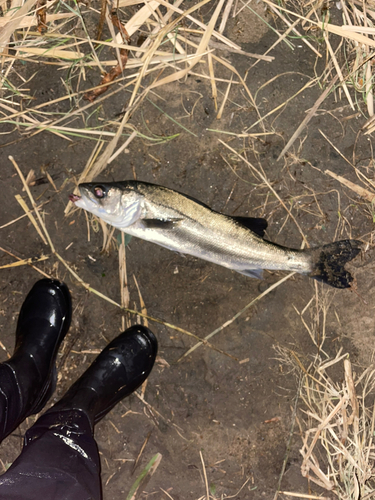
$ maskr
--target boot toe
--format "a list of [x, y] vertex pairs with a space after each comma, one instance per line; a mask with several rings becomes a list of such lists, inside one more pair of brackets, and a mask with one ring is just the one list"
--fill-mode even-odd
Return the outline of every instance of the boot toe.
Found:
[[136, 325], [129, 328], [108, 344], [79, 379], [73, 385], [63, 397], [50, 411], [83, 410], [94, 425], [105, 415], [120, 401], [134, 392], [147, 378], [153, 367], [157, 352], [157, 340], [153, 333], [147, 328], [140, 325]]
[[[104, 368], [103, 375], [100, 379], [100, 387], [95, 388], [101, 402], [94, 418], [95, 422], [99, 421], [102, 417], [120, 401], [134, 392], [148, 377], [153, 367], [157, 353], [158, 347], [157, 340], [154, 334], [147, 328], [141, 325], [134, 325], [121, 334], [110, 343], [102, 352], [97, 359], [99, 365]], [[95, 361], [93, 367], [95, 371]]]

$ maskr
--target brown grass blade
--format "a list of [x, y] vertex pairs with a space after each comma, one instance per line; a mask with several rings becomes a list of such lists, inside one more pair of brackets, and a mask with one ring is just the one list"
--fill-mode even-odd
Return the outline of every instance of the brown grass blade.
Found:
[[17, 201], [21, 206], [25, 212], [25, 214], [29, 217], [30, 221], [31, 222], [41, 238], [44, 244], [46, 245], [48, 244], [36, 221], [32, 213], [28, 207], [26, 203], [21, 196], [17, 194], [15, 197]]
[[[46, 23], [57, 21], [63, 19], [69, 19], [75, 16], [73, 13], [57, 13], [55, 14], [47, 14], [46, 19]], [[21, 19], [18, 25], [17, 29], [23, 28], [27, 28], [32, 26], [37, 25], [37, 21], [36, 17], [32, 16], [26, 16]], [[0, 29], [7, 25], [9, 21], [4, 17], [0, 19]]]
[[[47, 230], [39, 212], [38, 208], [34, 200], [29, 188], [23, 175], [19, 167], [12, 156], [9, 156], [9, 159], [13, 164], [23, 184], [28, 195], [32, 205], [35, 213], [43, 230], [51, 249], [51, 250], [54, 254], [55, 250], [54, 247]], [[38, 233], [39, 235], [39, 230]]]
[[338, 175], [329, 170], [325, 170], [325, 173], [338, 181], [350, 189], [358, 195], [371, 203], [374, 203], [375, 199], [375, 193], [373, 193], [368, 190], [357, 185], [341, 176]]
[[19, 26], [25, 16], [32, 8], [37, 2], [37, 0], [26, 0], [23, 6], [18, 9], [14, 11], [12, 16], [5, 26], [2, 29], [0, 35], [0, 52], [7, 45], [10, 38], [14, 32]]
[[[138, 282], [135, 275], [133, 273], [133, 278], [138, 292], [141, 309], [142, 314], [147, 315], [147, 309], [142, 296]], [[146, 317], [144, 317], [144, 326], [148, 327], [149, 326], [148, 321]]]
[[322, 94], [317, 100], [297, 129], [292, 136], [276, 160], [279, 161], [290, 148], [310, 121], [317, 111], [322, 103], [332, 90], [338, 79], [338, 75], [336, 75]]
[[[34, 263], [28, 263], [25, 265], [28, 265], [35, 270], [44, 276], [44, 277], [51, 278], [51, 276], [43, 271], [37, 267], [32, 264]], [[17, 256], [11, 252], [1, 247], [0, 246], [0, 251], [1, 251], [11, 256], [17, 260], [18, 261], [22, 261], [25, 259], [22, 259]]]
[[17, 267], [34, 263], [47, 260], [50, 258], [47, 256], [43, 256], [39, 258], [32, 258], [24, 259], [5, 265], [0, 266], [0, 269], [4, 269]]

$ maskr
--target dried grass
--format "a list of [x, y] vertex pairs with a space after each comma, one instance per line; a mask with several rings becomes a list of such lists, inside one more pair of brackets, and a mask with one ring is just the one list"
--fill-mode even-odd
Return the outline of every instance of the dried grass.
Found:
[[[33, 107], [32, 102], [18, 110], [21, 87], [7, 100], [7, 104], [0, 103], [1, 110], [0, 123], [8, 123], [31, 135], [46, 131], [62, 136], [69, 140], [71, 135], [104, 139], [113, 138], [98, 160], [102, 169], [111, 161], [122, 151], [117, 145], [131, 116], [153, 89], [184, 79], [198, 65], [204, 71], [202, 77], [210, 79], [217, 118], [221, 118], [232, 87], [242, 84], [259, 117], [246, 131], [258, 125], [265, 134], [264, 120], [287, 104], [295, 95], [262, 117], [244, 78], [216, 50], [221, 48], [240, 53], [261, 60], [273, 61], [267, 54], [279, 43], [286, 41], [292, 49], [294, 44], [288, 40], [288, 34], [294, 33], [318, 58], [322, 58], [323, 50], [317, 50], [317, 42], [326, 46], [326, 66], [322, 74], [316, 81], [327, 87], [280, 154], [279, 159], [287, 152], [328, 95], [340, 85], [352, 110], [364, 101], [370, 118], [374, 115], [373, 92], [373, 78], [371, 61], [375, 44], [375, 12], [364, 2], [343, 0], [338, 4], [342, 11], [342, 25], [329, 22], [330, 14], [326, 0], [318, 0], [306, 3], [295, 0], [283, 6], [270, 0], [263, 0], [272, 14], [285, 29], [284, 34], [277, 30], [278, 40], [264, 55], [248, 54], [223, 34], [228, 18], [237, 16], [243, 9], [252, 9], [248, 2], [241, 0], [237, 2], [221, 0], [214, 3], [210, 21], [205, 25], [199, 18], [199, 9], [214, 0], [203, 0], [187, 9], [180, 0], [171, 5], [165, 0], [152, 0], [133, 13], [123, 27], [131, 35], [141, 30], [145, 38], [141, 46], [132, 51], [132, 46], [124, 42], [121, 31], [116, 35], [109, 15], [102, 16], [99, 23], [106, 22], [113, 40], [99, 41], [87, 30], [87, 19], [97, 15], [92, 7], [79, 4], [73, 7], [63, 1], [59, 5], [60, 12], [51, 13], [53, 2], [46, 2], [46, 23], [49, 30], [41, 36], [38, 21], [36, 0], [13, 0], [9, 10], [2, 1], [3, 16], [1, 20], [0, 53], [3, 68], [2, 87], [11, 78], [14, 62], [20, 59], [28, 63], [53, 64], [69, 70], [70, 78], [77, 75], [79, 83], [74, 91], [71, 82], [67, 82], [67, 95], [49, 103]], [[68, 120], [83, 113], [90, 113], [105, 99], [113, 97], [113, 91], [108, 92], [95, 102], [82, 105], [83, 93], [98, 92], [104, 85], [88, 89], [82, 89], [88, 67], [101, 69], [118, 64], [121, 50], [130, 50], [126, 72], [109, 86], [116, 92], [129, 88], [131, 95], [122, 119], [116, 123], [117, 132], [106, 131], [106, 123], [99, 129], [68, 126]], [[75, 101], [79, 109], [71, 109], [65, 116], [54, 118], [53, 112], [46, 116], [45, 112], [53, 104], [68, 99]], [[222, 102], [218, 103], [218, 63], [233, 73], [224, 91]], [[118, 6], [123, 18], [129, 15], [131, 6], [144, 4], [141, 0], [120, 0]], [[98, 49], [115, 48], [117, 60], [99, 56]], [[74, 33], [78, 29], [84, 30], [85, 36], [81, 38]], [[13, 53], [9, 53], [8, 44], [12, 40]], [[370, 122], [365, 133], [371, 133], [373, 129]], [[244, 131], [229, 132], [243, 137]], [[141, 137], [141, 133], [133, 127], [132, 132]], [[360, 99], [353, 95], [353, 91], [362, 95]], [[340, 37], [338, 46], [333, 37]], [[38, 26], [39, 31], [32, 31], [33, 26]]]
[[[374, 441], [375, 419], [375, 370], [373, 366], [354, 372], [348, 353], [342, 354], [342, 347], [333, 359], [324, 352], [326, 320], [331, 301], [326, 294], [322, 294], [318, 285], [313, 297], [299, 314], [302, 322], [317, 349], [318, 354], [310, 359], [280, 345], [275, 346], [279, 361], [287, 368], [288, 373], [294, 373], [298, 383], [299, 414], [297, 421], [302, 439], [302, 445], [300, 452], [303, 458], [301, 469], [301, 474], [311, 482], [328, 491], [341, 500], [355, 500], [370, 498], [375, 489], [375, 445]], [[299, 496], [303, 498], [317, 498], [317, 496], [281, 491], [284, 495]], [[303, 318], [305, 314], [310, 314], [310, 321]]]
[[[212, 65], [215, 58], [236, 74], [223, 57], [213, 57], [211, 48], [221, 47], [244, 54], [241, 47], [222, 34], [230, 17], [235, 17], [244, 9], [251, 9], [249, 3], [242, 0], [238, 2], [219, 0], [207, 26], [198, 17], [199, 9], [213, 0], [203, 0], [187, 10], [181, 1], [171, 4], [164, 0], [152, 0], [136, 11], [123, 26], [130, 36], [141, 29], [146, 36], [142, 46], [133, 51], [127, 63], [128, 70], [140, 67], [139, 71], [126, 76], [134, 86], [128, 107], [125, 111], [127, 122], [134, 109], [140, 105], [150, 90], [183, 78], [199, 63], [208, 69], [216, 110], [217, 104], [216, 80]], [[112, 35], [112, 41], [98, 41], [86, 29], [88, 16], [97, 15], [93, 8], [78, 4], [75, 8], [64, 2], [59, 3], [59, 12], [52, 12], [53, 1], [46, 3], [46, 23], [49, 30], [41, 36], [40, 31], [32, 31], [33, 26], [38, 26], [37, 0], [14, 0], [7, 11], [5, 2], [1, 3], [2, 10], [0, 44], [3, 70], [2, 85], [6, 81], [16, 60], [49, 64], [51, 58], [57, 59], [56, 65], [68, 68], [71, 60], [71, 73], [78, 75], [82, 83], [86, 77], [85, 68], [97, 66], [101, 68], [118, 64], [120, 49], [132, 50], [131, 46], [124, 43], [121, 32], [115, 35], [109, 15], [105, 20]], [[329, 23], [330, 14], [326, 0], [307, 2], [292, 1], [284, 6], [270, 0], [263, 0], [280, 24], [285, 27], [284, 33], [277, 32], [279, 39], [264, 55], [247, 54], [260, 60], [273, 60], [266, 54], [277, 44], [286, 40], [288, 33], [293, 32], [320, 59], [324, 50], [316, 50], [317, 42], [327, 46], [327, 63], [321, 81], [323, 85], [336, 73], [350, 106], [354, 109], [357, 99], [353, 99], [351, 88], [362, 95], [369, 117], [374, 115], [373, 92], [373, 78], [371, 61], [375, 44], [375, 11], [367, 4], [356, 0], [351, 2], [344, 0], [338, 3], [342, 13], [342, 24]], [[32, 106], [22, 110], [4, 113], [0, 122], [8, 122], [16, 115], [26, 121], [33, 113], [34, 129], [43, 126], [43, 130], [56, 130], [56, 120], [42, 118]], [[98, 48], [115, 47], [118, 61], [98, 57]], [[142, 1], [120, 0], [117, 7], [127, 15], [133, 5], [143, 5]], [[81, 99], [83, 92], [97, 88], [73, 91], [67, 97]], [[85, 37], [72, 36], [72, 27], [84, 29]], [[338, 48], [333, 50], [333, 36], [340, 37], [341, 41]], [[144, 79], [155, 71], [159, 72], [153, 81]], [[10, 40], [15, 53], [10, 53], [8, 47]], [[213, 29], [220, 20], [218, 31]], [[161, 14], [160, 6], [166, 10]], [[294, 43], [288, 42], [292, 49]], [[63, 134], [69, 131], [62, 129]]]
[[[370, 118], [374, 115], [373, 79], [373, 70], [372, 61], [375, 45], [375, 13], [370, 3], [357, 0], [350, 1], [344, 0], [335, 3], [331, 3], [321, 0], [306, 2], [294, 0], [282, 5], [271, 0], [263, 0], [278, 19], [288, 27], [288, 31], [292, 31], [299, 34], [301, 41], [307, 44], [314, 51], [315, 46], [310, 46], [310, 40], [326, 45], [326, 64], [319, 81], [326, 89], [298, 128], [281, 153], [279, 159], [287, 152], [315, 113], [319, 106], [330, 93], [335, 90], [339, 81], [338, 94], [340, 98], [342, 89], [346, 99], [353, 110], [358, 107], [362, 114], [367, 113]], [[342, 22], [338, 24], [333, 23], [330, 9], [340, 9]], [[302, 27], [296, 32], [297, 25]], [[321, 56], [322, 49], [316, 56]], [[335, 20], [339, 17], [336, 12]], [[279, 43], [284, 39], [280, 37]]]
[[[131, 116], [142, 103], [151, 90], [174, 82], [187, 76], [199, 64], [211, 82], [214, 99], [217, 107], [217, 82], [213, 62], [218, 62], [232, 72], [233, 86], [239, 82], [244, 84], [247, 93], [252, 100], [249, 90], [234, 67], [224, 59], [212, 54], [218, 46], [252, 57], [259, 57], [255, 54], [247, 55], [241, 48], [222, 34], [229, 15], [230, 5], [224, 0], [215, 3], [211, 0], [203, 0], [189, 8], [180, 9], [181, 0], [172, 4], [162, 0], [152, 0], [136, 11], [123, 26], [130, 36], [141, 29], [146, 38], [143, 44], [135, 49], [123, 41], [122, 30], [115, 36], [111, 18], [107, 15], [105, 20], [112, 35], [112, 41], [97, 41], [87, 30], [87, 19], [96, 15], [92, 7], [79, 4], [73, 7], [63, 1], [59, 5], [60, 13], [49, 13], [54, 2], [46, 2], [48, 31], [41, 37], [39, 32], [31, 29], [39, 23], [35, 8], [36, 1], [28, 0], [20, 8], [21, 0], [17, 0], [18, 4], [7, 10], [2, 2], [3, 16], [0, 20], [2, 31], [0, 38], [0, 53], [3, 69], [2, 84], [3, 90], [11, 78], [15, 61], [22, 60], [28, 63], [53, 64], [64, 69], [69, 69], [69, 79], [66, 83], [67, 95], [58, 99], [32, 107], [32, 101], [26, 103], [24, 95], [20, 96], [23, 87], [17, 88], [15, 82], [10, 86], [15, 89], [14, 95], [8, 95], [5, 103], [0, 103], [0, 123], [13, 125], [31, 135], [45, 131], [57, 134], [69, 140], [71, 135], [101, 139], [113, 138], [98, 160], [102, 169], [122, 151], [121, 147], [115, 151]], [[115, 92], [131, 88], [131, 95], [121, 120], [110, 124], [118, 127], [116, 132], [106, 131], [106, 122], [99, 128], [72, 126], [67, 123], [83, 113], [91, 113], [104, 99], [111, 98]], [[121, 85], [120, 89], [106, 93], [94, 102], [82, 103], [83, 95], [89, 93], [99, 94], [107, 84], [88, 89], [83, 89], [88, 67], [101, 69], [121, 63], [120, 50], [130, 51], [125, 71], [121, 77], [110, 83], [109, 87], [113, 89], [113, 85]], [[46, 115], [52, 104], [61, 103], [67, 99], [79, 106], [77, 110], [73, 108], [64, 115], [55, 117], [53, 111]], [[215, 8], [207, 25], [198, 19], [199, 10], [210, 1]], [[143, 4], [143, 2], [123, 0], [117, 3], [123, 19], [130, 11], [129, 5]], [[118, 61], [99, 56], [99, 49], [112, 48], [116, 51]], [[221, 104], [221, 116], [230, 89], [230, 85]], [[75, 35], [77, 29], [84, 30], [85, 37]], [[132, 133], [142, 137], [141, 133], [133, 127]], [[78, 77], [78, 84], [73, 90], [73, 80]], [[215, 26], [220, 18], [220, 29], [216, 31]], [[195, 44], [190, 38], [190, 32], [194, 33]], [[12, 40], [12, 54], [7, 48]], [[258, 56], [272, 62], [272, 57]], [[17, 109], [22, 96], [22, 110]], [[214, 48], [210, 48], [212, 37], [218, 41], [212, 43]]]
[[[301, 453], [303, 457], [301, 469], [302, 475], [318, 485], [330, 491], [343, 500], [365, 499], [374, 491], [375, 483], [374, 462], [375, 458], [374, 431], [374, 406], [375, 370], [370, 366], [359, 375], [353, 374], [352, 367], [347, 354], [342, 355], [340, 351], [333, 360], [326, 361], [316, 358], [303, 376], [301, 396], [305, 406], [304, 417], [300, 424], [304, 431]], [[332, 368], [339, 369], [344, 378], [343, 382], [331, 377]]]

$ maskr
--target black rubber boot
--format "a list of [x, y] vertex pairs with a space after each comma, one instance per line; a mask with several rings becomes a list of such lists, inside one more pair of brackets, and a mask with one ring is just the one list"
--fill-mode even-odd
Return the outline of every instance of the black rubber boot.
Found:
[[71, 298], [69, 290], [65, 284], [56, 280], [42, 279], [34, 285], [22, 305], [17, 324], [15, 349], [12, 357], [0, 365], [1, 397], [7, 409], [7, 415], [1, 423], [0, 437], [3, 438], [14, 430], [27, 416], [40, 412], [56, 388], [56, 370], [55, 361], [59, 347], [69, 328], [71, 320]]
[[112, 341], [99, 355], [81, 377], [77, 380], [60, 401], [48, 410], [45, 414], [75, 410], [82, 410], [88, 417], [92, 426], [108, 413], [118, 402], [135, 391], [146, 379], [152, 370], [157, 352], [157, 340], [149, 329], [140, 325], [136, 325], [129, 328]]

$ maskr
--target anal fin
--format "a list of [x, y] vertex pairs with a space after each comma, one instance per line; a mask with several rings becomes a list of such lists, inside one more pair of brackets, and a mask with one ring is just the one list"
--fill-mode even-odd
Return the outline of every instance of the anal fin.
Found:
[[246, 276], [253, 278], [259, 279], [263, 279], [263, 270], [261, 269], [247, 269], [241, 270], [235, 269], [235, 271]]

